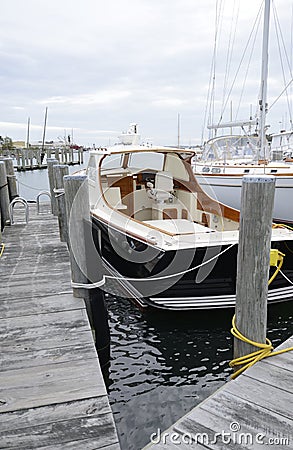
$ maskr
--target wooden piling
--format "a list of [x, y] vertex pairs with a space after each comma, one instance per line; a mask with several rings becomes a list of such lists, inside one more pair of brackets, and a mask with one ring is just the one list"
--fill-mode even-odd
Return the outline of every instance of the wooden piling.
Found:
[[69, 150], [69, 160], [72, 165], [74, 162], [74, 153], [73, 148], [70, 147]]
[[59, 164], [60, 161], [59, 148], [55, 148], [55, 158], [58, 162]]
[[10, 200], [9, 202], [9, 193], [5, 163], [2, 161], [0, 161], [0, 194], [1, 216], [1, 229], [3, 229], [5, 225], [9, 224], [10, 222], [9, 209]]
[[21, 149], [21, 166], [22, 170], [25, 170], [26, 166], [26, 162], [25, 160], [26, 156], [25, 155], [26, 151], [25, 149]]
[[18, 192], [16, 178], [14, 170], [13, 162], [12, 158], [8, 157], [1, 157], [0, 160], [4, 162], [5, 164], [7, 180], [8, 184], [9, 196], [9, 200], [11, 201], [16, 197], [18, 196]]
[[21, 150], [17, 149], [16, 152], [17, 170], [18, 169], [21, 167], [20, 160], [20, 154]]
[[27, 150], [28, 154], [28, 158], [30, 162], [30, 167], [32, 170], [34, 165], [33, 161], [34, 159], [33, 150], [31, 149], [29, 149]]
[[38, 168], [41, 168], [41, 149], [37, 149], [36, 152], [36, 156], [37, 164]]
[[58, 163], [57, 159], [51, 158], [47, 160], [48, 174], [50, 190], [51, 198], [51, 206], [52, 214], [55, 216], [59, 215], [58, 214], [57, 204], [54, 192], [54, 186], [53, 165], [59, 164]]
[[[260, 343], [266, 343], [267, 309], [267, 302], [272, 225], [272, 216], [274, 199], [275, 181], [273, 176], [247, 176], [243, 176], [242, 190], [238, 256], [237, 267], [236, 298], [236, 327], [245, 336], [251, 340]], [[243, 356], [258, 349], [250, 344], [234, 339], [234, 359]]]
[[28, 149], [25, 149], [25, 166], [28, 167], [29, 165]]
[[[89, 193], [87, 177], [82, 175], [68, 175], [63, 178], [64, 184], [66, 207], [66, 211], [68, 223], [68, 245], [70, 253], [70, 257], [72, 277], [72, 281], [75, 283], [87, 284], [88, 279], [87, 277], [86, 258], [84, 232], [84, 220], [89, 220]], [[79, 289], [73, 288], [74, 296], [86, 298], [88, 293], [83, 289]]]
[[106, 308], [104, 300], [104, 293], [96, 283], [102, 286], [104, 282], [101, 259], [93, 238], [92, 225], [90, 218], [89, 192], [87, 175], [68, 175], [63, 177], [64, 183], [66, 209], [68, 224], [68, 245], [70, 257], [73, 292], [74, 296], [84, 298], [90, 322], [92, 327], [95, 331], [95, 339], [99, 358], [102, 366], [106, 367], [109, 361], [110, 335]]
[[[92, 327], [95, 331], [95, 340], [96, 348], [102, 370], [106, 369], [110, 360], [110, 332], [108, 320], [108, 313], [104, 295], [104, 290], [99, 287], [88, 290], [88, 304], [87, 309], [90, 309], [91, 316], [90, 319]], [[100, 237], [101, 230], [95, 227], [93, 230], [93, 223], [89, 220], [84, 220], [84, 235], [87, 275], [88, 283], [93, 284], [99, 284], [102, 286], [104, 282], [103, 271], [103, 267], [100, 248], [101, 236]]]
[[57, 165], [53, 165], [53, 176], [55, 181], [54, 186], [55, 184], [57, 206], [58, 212], [59, 231], [60, 237], [61, 242], [68, 242], [67, 218], [65, 197], [64, 190], [64, 184], [63, 177], [69, 174], [69, 165], [61, 165], [55, 164]]
[[83, 156], [83, 148], [79, 148], [78, 151], [78, 156], [79, 154], [78, 161], [79, 159], [79, 164], [83, 164], [84, 161]]

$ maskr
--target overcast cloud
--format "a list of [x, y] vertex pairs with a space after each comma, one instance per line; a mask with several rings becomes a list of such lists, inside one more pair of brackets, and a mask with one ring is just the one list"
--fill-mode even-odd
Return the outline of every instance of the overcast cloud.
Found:
[[[130, 122], [136, 122], [143, 137], [159, 144], [177, 144], [177, 118], [180, 113], [181, 131], [181, 144], [200, 144], [205, 113], [214, 43], [216, 5], [222, 8], [221, 29], [217, 54], [215, 120], [218, 120], [223, 103], [222, 97], [228, 48], [234, 38], [229, 32], [236, 27], [236, 31], [229, 77], [227, 82], [226, 94], [230, 87], [250, 32], [261, 5], [262, 0], [121, 0], [10, 0], [1, 4], [0, 32], [1, 82], [0, 134], [18, 140], [25, 140], [28, 116], [31, 121], [31, 141], [41, 140], [45, 108], [48, 107], [47, 139], [55, 139], [73, 131], [75, 142], [86, 145], [114, 143], [116, 135], [127, 128]], [[251, 60], [251, 64], [237, 119], [248, 119], [251, 104], [255, 112], [259, 89], [261, 40], [259, 33]], [[269, 86], [269, 105], [285, 87], [279, 58], [272, 8]], [[292, 0], [274, 0], [287, 51], [288, 63], [292, 63]], [[281, 125], [289, 127], [288, 103], [285, 95], [271, 111], [268, 121], [271, 125], [270, 130], [276, 132]], [[247, 64], [243, 64], [224, 113], [225, 122], [230, 119], [230, 100], [232, 100], [232, 113], [235, 118]], [[285, 82], [290, 80], [288, 64], [284, 58]]]

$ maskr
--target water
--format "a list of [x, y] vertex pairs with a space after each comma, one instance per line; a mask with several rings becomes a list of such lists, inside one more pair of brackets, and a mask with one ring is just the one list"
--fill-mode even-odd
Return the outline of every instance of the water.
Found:
[[[233, 311], [179, 313], [157, 312], [141, 313], [130, 301], [108, 296], [107, 301], [111, 334], [111, 363], [106, 381], [111, 405], [114, 415], [122, 450], [139, 450], [150, 441], [151, 434], [156, 432], [158, 427], [163, 431], [221, 386], [228, 379], [231, 372], [228, 363], [232, 358], [232, 338], [230, 332]], [[276, 346], [293, 334], [292, 325], [292, 303], [270, 306], [268, 321], [268, 336]], [[19, 182], [20, 194], [29, 200], [35, 200], [37, 194], [42, 190], [48, 190], [47, 174], [46, 170], [27, 172], [17, 172]], [[81, 166], [70, 166], [70, 172], [78, 170]]]
[[[38, 193], [44, 190], [49, 192], [49, 186], [47, 169], [43, 169], [39, 170], [27, 171], [16, 172], [16, 174], [18, 185], [19, 195], [27, 200], [31, 201], [35, 201]], [[69, 172], [70, 174], [82, 168], [86, 167], [88, 160], [89, 156], [89, 152], [84, 152], [84, 163], [81, 165], [77, 165], [69, 166]], [[45, 196], [40, 198], [41, 201], [48, 201], [48, 197]]]
[[[111, 353], [112, 357], [108, 383], [109, 397], [119, 435], [122, 450], [139, 450], [149, 442], [151, 434], [157, 431], [158, 427], [163, 431], [225, 383], [231, 373], [228, 363], [232, 358], [232, 338], [230, 332], [233, 311], [197, 312], [178, 314], [163, 312], [142, 313], [127, 300], [108, 297], [108, 304], [111, 333]], [[276, 346], [292, 335], [292, 303], [270, 306], [268, 322], [268, 336]]]

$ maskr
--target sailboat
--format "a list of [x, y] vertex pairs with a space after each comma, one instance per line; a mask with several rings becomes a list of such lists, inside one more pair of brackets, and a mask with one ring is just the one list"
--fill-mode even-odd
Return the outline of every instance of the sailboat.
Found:
[[238, 209], [240, 208], [242, 177], [248, 174], [270, 174], [276, 177], [275, 199], [273, 217], [276, 222], [293, 225], [293, 208], [290, 204], [293, 194], [293, 141], [292, 137], [293, 131], [277, 133], [272, 135], [269, 144], [266, 135], [267, 97], [268, 58], [268, 47], [271, 0], [265, 0], [262, 55], [261, 86], [261, 93], [259, 103], [259, 117], [258, 121], [259, 129], [257, 133], [251, 131], [257, 122], [251, 118], [247, 121], [232, 122], [208, 125], [208, 129], [215, 130], [225, 128], [241, 127], [245, 131], [243, 134], [218, 136], [211, 139], [205, 144], [201, 159], [194, 162], [193, 168], [199, 183], [204, 190], [226, 204]]
[[[117, 296], [117, 286], [123, 283], [140, 308], [148, 307], [171, 310], [215, 309], [235, 306], [235, 294], [239, 220], [239, 211], [222, 204], [207, 195], [200, 187], [192, 170], [191, 161], [195, 154], [192, 150], [173, 147], [164, 147], [141, 143], [136, 124], [131, 124], [129, 130], [121, 135], [117, 144], [107, 148], [101, 148], [91, 152], [87, 168], [83, 171], [87, 176], [89, 188], [90, 209], [94, 238], [104, 263], [106, 278], [105, 290]], [[285, 228], [273, 228], [271, 247], [286, 254], [282, 269], [269, 287], [268, 301], [272, 303], [289, 300], [293, 295], [293, 232]]]

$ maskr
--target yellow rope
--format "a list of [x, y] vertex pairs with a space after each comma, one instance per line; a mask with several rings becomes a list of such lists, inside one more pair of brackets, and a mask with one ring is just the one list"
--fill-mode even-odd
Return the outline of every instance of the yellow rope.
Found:
[[277, 250], [272, 249], [270, 252], [270, 266], [275, 266], [276, 268], [275, 272], [274, 273], [271, 277], [268, 282], [268, 284], [269, 286], [274, 279], [275, 279], [281, 268], [283, 264], [283, 261], [285, 254]]
[[262, 344], [251, 340], [246, 337], [237, 329], [236, 324], [236, 319], [234, 314], [232, 321], [232, 327], [231, 332], [234, 336], [242, 341], [261, 349], [251, 353], [238, 358], [233, 359], [229, 364], [231, 368], [240, 365], [244, 365], [232, 375], [231, 378], [234, 379], [239, 375], [245, 370], [253, 365], [258, 361], [267, 357], [275, 356], [293, 350], [293, 347], [289, 347], [282, 350], [276, 351], [273, 352], [273, 346], [270, 340], [266, 337], [266, 344]]
[[[234, 337], [246, 343], [261, 349], [238, 358], [233, 359], [229, 364], [230, 367], [234, 367], [239, 365], [243, 366], [232, 374], [231, 378], [234, 379], [244, 371], [262, 359], [284, 353], [288, 351], [292, 351], [293, 347], [291, 347], [281, 350], [273, 352], [273, 346], [270, 340], [266, 337], [266, 343], [259, 343], [251, 340], [245, 336], [237, 329], [236, 324], [236, 318], [234, 314], [232, 321], [232, 327], [231, 332]], [[284, 254], [277, 250], [271, 250], [270, 261], [270, 265], [276, 266], [276, 270], [272, 276], [269, 280], [268, 284], [270, 284], [275, 278], [279, 272], [282, 266], [283, 262]]]
[[293, 231], [293, 227], [290, 226], [285, 224], [273, 224], [272, 227], [273, 229], [278, 228], [287, 228]]
[[5, 246], [3, 242], [2, 244], [0, 244], [1, 245], [0, 258], [2, 257], [4, 250]]

